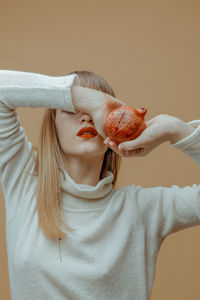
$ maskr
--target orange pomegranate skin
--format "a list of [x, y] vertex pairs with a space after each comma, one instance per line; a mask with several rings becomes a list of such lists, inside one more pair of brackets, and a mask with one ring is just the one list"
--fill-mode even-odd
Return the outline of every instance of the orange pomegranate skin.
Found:
[[142, 132], [146, 127], [146, 124], [144, 120], [144, 116], [145, 116], [147, 111], [145, 108], [141, 108], [137, 109], [129, 106], [123, 105], [111, 111], [108, 116], [106, 120], [105, 129], [107, 136], [118, 145], [119, 144], [123, 142], [136, 139]]

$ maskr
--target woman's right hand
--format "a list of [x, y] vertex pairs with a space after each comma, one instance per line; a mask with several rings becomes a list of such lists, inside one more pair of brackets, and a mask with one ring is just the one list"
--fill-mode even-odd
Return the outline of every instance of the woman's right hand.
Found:
[[110, 112], [116, 108], [123, 105], [127, 105], [127, 104], [112, 96], [108, 94], [100, 92], [99, 97], [99, 101], [94, 109], [90, 111], [90, 114], [92, 118], [96, 129], [100, 136], [101, 135], [105, 140], [107, 137], [105, 129], [106, 120]]
[[92, 117], [95, 127], [97, 131], [104, 139], [107, 138], [105, 127], [106, 120], [108, 116], [109, 113], [114, 109], [118, 107], [126, 104], [118, 99], [106, 93], [102, 92], [98, 90], [88, 88], [79, 86], [75, 84], [72, 88], [72, 98], [74, 107], [76, 111], [86, 112], [87, 113]]

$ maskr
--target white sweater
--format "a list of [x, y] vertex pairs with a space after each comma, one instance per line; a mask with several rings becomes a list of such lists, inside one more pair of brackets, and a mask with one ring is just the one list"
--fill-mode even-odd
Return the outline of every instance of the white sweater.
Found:
[[[74, 112], [71, 94], [71, 85], [80, 83], [78, 75], [54, 76], [19, 71], [0, 70], [0, 177], [5, 200], [6, 216], [6, 236], [10, 285], [12, 300], [133, 300], [144, 300], [149, 299], [153, 284], [156, 261], [159, 249], [163, 241], [169, 234], [200, 223], [200, 186], [195, 184], [181, 188], [175, 185], [168, 187], [161, 186], [146, 188], [132, 184], [121, 188], [113, 188], [112, 184], [113, 176], [111, 172], [95, 186], [76, 184], [65, 171], [66, 179], [62, 176], [64, 212], [67, 223], [76, 230], [61, 241], [59, 251], [59, 241], [55, 242], [46, 238], [39, 227], [36, 206], [35, 190], [37, 183], [37, 176], [27, 176], [26, 171], [33, 171], [34, 163], [31, 154], [32, 143], [28, 141], [15, 110], [18, 107], [46, 107], [62, 109]], [[195, 120], [188, 123], [197, 128], [191, 135], [172, 145], [188, 155], [200, 166], [200, 120]]]

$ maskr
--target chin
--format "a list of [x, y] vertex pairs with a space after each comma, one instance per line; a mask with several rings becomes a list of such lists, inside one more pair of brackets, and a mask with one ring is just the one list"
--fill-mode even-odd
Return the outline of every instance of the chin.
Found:
[[80, 151], [79, 153], [80, 155], [84, 155], [97, 156], [104, 155], [107, 150], [107, 148], [103, 147], [99, 148], [101, 147], [91, 147], [91, 144], [88, 150], [88, 148], [83, 150], [84, 151]]

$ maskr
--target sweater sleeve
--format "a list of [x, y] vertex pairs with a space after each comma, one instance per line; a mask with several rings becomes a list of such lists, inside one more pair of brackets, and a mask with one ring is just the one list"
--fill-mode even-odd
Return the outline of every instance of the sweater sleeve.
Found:
[[[200, 225], [200, 185], [194, 184], [191, 186], [180, 187], [176, 185], [172, 185], [171, 187], [166, 187], [160, 186], [147, 188], [132, 185], [130, 186], [132, 197], [136, 200], [136, 204], [147, 233], [150, 238], [154, 238], [158, 237], [162, 240], [170, 234], [191, 226]], [[191, 157], [200, 166], [200, 120], [196, 120], [188, 123], [196, 128], [194, 132], [191, 135], [172, 145]]]
[[9, 211], [12, 215], [12, 209], [16, 208], [18, 203], [14, 203], [15, 199], [17, 199], [16, 195], [21, 195], [22, 190], [18, 191], [19, 186], [19, 182], [24, 173], [24, 169], [30, 164], [32, 149], [32, 143], [26, 139], [27, 137], [23, 128], [20, 124], [20, 119], [16, 112], [16, 108], [21, 107], [40, 107], [64, 109], [70, 112], [75, 112], [71, 95], [71, 87], [75, 84], [79, 85], [80, 83], [78, 75], [52, 76], [22, 71], [4, 70], [0, 70], [0, 177], [2, 189], [6, 200], [6, 211], [9, 205]]

